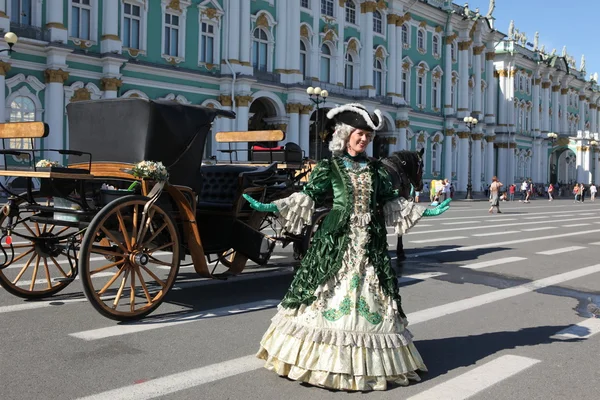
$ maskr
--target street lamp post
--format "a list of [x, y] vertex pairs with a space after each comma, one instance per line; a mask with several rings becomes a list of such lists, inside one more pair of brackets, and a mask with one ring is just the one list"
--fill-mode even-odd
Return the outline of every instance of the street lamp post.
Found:
[[4, 38], [9, 47], [4, 49], [1, 49], [0, 52], [2, 52], [7, 51], [9, 54], [13, 52], [13, 47], [17, 42], [18, 41], [18, 37], [15, 33], [11, 32], [7, 32], [4, 36]]
[[323, 90], [319, 87], [308, 87], [306, 91], [309, 96], [310, 101], [315, 104], [316, 108], [315, 119], [315, 135], [314, 156], [316, 161], [317, 159], [318, 148], [319, 142], [319, 130], [320, 126], [319, 115], [319, 105], [325, 103], [328, 96], [328, 90]]
[[[469, 140], [468, 161], [468, 172], [467, 193], [465, 199], [471, 200], [473, 199], [472, 194], [472, 139], [470, 136]], [[471, 135], [473, 128], [477, 125], [478, 121], [477, 119], [471, 116], [466, 116], [463, 120], [469, 131]]]
[[[557, 181], [555, 183], [559, 182], [558, 181], [558, 166], [557, 164], [554, 170], [556, 175], [556, 177], [554, 177], [552, 166], [554, 165], [554, 153], [552, 150], [549, 158], [550, 162], [550, 182], [551, 180], [552, 182], [553, 178]], [[549, 132], [548, 134], [547, 132], [547, 137], [553, 148], [554, 146], [556, 141], [557, 141], [558, 136], [559, 135], [553, 132]]]

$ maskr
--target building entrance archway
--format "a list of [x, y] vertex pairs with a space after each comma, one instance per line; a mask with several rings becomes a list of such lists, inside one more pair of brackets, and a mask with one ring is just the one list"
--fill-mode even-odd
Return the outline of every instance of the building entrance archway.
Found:
[[549, 165], [550, 169], [549, 174], [549, 180], [551, 183], [568, 184], [574, 184], [577, 178], [576, 155], [572, 150], [565, 146], [554, 149], [550, 155]]

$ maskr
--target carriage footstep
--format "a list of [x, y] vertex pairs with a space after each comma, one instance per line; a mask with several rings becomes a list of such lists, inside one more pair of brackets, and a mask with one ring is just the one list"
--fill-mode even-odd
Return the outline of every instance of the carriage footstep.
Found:
[[75, 277], [60, 277], [58, 278], [54, 278], [53, 280], [54, 282], [65, 283], [71, 282], [75, 280]]
[[228, 272], [225, 272], [221, 273], [213, 274], [213, 278], [216, 279], [222, 280], [226, 280], [230, 277], [236, 276], [235, 275]]

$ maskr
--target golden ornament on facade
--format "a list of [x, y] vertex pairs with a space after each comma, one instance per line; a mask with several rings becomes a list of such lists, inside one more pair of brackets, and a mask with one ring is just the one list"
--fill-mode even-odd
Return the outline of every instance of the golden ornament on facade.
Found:
[[407, 71], [409, 70], [411, 65], [410, 64], [409, 62], [404, 62], [402, 65], [403, 70]]
[[10, 65], [9, 63], [4, 61], [0, 61], [0, 75], [2, 76], [6, 76], [6, 74], [10, 71], [11, 67], [11, 63]]
[[419, 24], [418, 26], [422, 28], [425, 28], [427, 26], [427, 22], [424, 20], [422, 20]]
[[432, 73], [432, 77], [435, 79], [439, 79], [441, 76], [441, 72], [440, 70], [436, 70]]
[[471, 136], [470, 132], [460, 132], [456, 135], [461, 139], [467, 139]]
[[167, 6], [167, 8], [173, 10], [181, 12], [182, 11], [181, 8], [180, 0], [171, 0]]
[[458, 36], [457, 32], [447, 36], [446, 39], [447, 44], [451, 44]]
[[425, 135], [424, 133], [420, 133], [417, 139], [417, 142], [420, 143], [424, 143], [425, 141]]
[[305, 38], [309, 38], [309, 30], [307, 26], [306, 25], [302, 25], [300, 29], [300, 36]]
[[385, 57], [384, 50], [383, 52], [383, 47], [379, 46], [376, 51], [375, 56], [377, 58], [383, 60]]
[[458, 43], [458, 47], [459, 51], [464, 51], [469, 50], [470, 47], [472, 43], [472, 40], [467, 40], [469, 41], [463, 41]]
[[597, 104], [591, 104], [589, 105], [590, 109], [596, 109], [598, 108]]
[[115, 91], [122, 86], [122, 80], [118, 78], [110, 77], [106, 77], [101, 79], [100, 84], [101, 82], [101, 87], [103, 91]]
[[560, 85], [556, 85], [552, 86], [552, 92], [559, 92], [560, 90]]
[[242, 107], [248, 107], [251, 102], [252, 102], [253, 98], [253, 97], [249, 95], [243, 96], [245, 95], [238, 95], [240, 96], [235, 96], [236, 105]]
[[485, 55], [485, 60], [487, 61], [491, 61], [495, 59], [495, 53], [493, 52], [486, 52]]
[[395, 25], [399, 17], [398, 15], [392, 14], [388, 14], [387, 17], [387, 24], [391, 25]]
[[221, 95], [217, 97], [217, 102], [218, 100], [220, 104], [225, 107], [231, 107], [232, 105], [232, 100], [230, 95], [221, 94]]
[[290, 103], [286, 104], [286, 112], [291, 114], [295, 114], [299, 113], [303, 105], [300, 103]]
[[256, 25], [257, 27], [261, 27], [268, 28], [269, 26], [268, 19], [265, 13], [261, 13], [257, 18], [256, 21]]
[[560, 91], [561, 95], [567, 95], [568, 93], [568, 89], [566, 88], [561, 88]]
[[443, 27], [441, 25], [437, 25], [435, 28], [435, 32], [438, 33], [442, 32], [443, 31]]
[[410, 121], [408, 120], [396, 120], [395, 124], [397, 129], [405, 129], [409, 127], [410, 123]]
[[128, 48], [127, 50], [129, 54], [133, 57], [137, 57], [139, 55], [140, 51], [139, 49]]
[[340, 0], [338, 1], [339, 7], [343, 7], [345, 6], [345, 2], [347, 1], [344, 0]]
[[540, 85], [541, 83], [541, 78], [534, 78], [533, 83], [535, 85]]
[[360, 7], [361, 7], [361, 13], [367, 13], [371, 12], [371, 13], [377, 10], [377, 3], [374, 1], [367, 1], [363, 3], [362, 3]]
[[347, 50], [356, 53], [358, 53], [358, 49], [357, 40], [354, 38], [352, 38], [348, 43]]
[[69, 77], [69, 73], [60, 69], [56, 70], [50, 69], [46, 69], [44, 72], [45, 82], [48, 83], [59, 83], [64, 84], [64, 83]]
[[55, 28], [53, 29], [67, 30], [67, 29], [62, 23], [58, 22], [50, 22], [45, 25], [45, 27], [48, 29]]
[[544, 83], [543, 81], [541, 85], [542, 89], [547, 89], [551, 87], [551, 82], [549, 81], [545, 81]]
[[379, 10], [383, 10], [387, 9], [387, 6], [384, 0], [379, 0], [377, 4], [377, 9]]
[[586, 96], [584, 95], [579, 95], [579, 100], [582, 101], [586, 100]]
[[480, 45], [482, 46], [477, 46], [473, 47], [473, 55], [481, 55], [485, 49], [485, 45]]
[[307, 105], [303, 105], [300, 109], [300, 113], [306, 115], [311, 113], [313, 109], [313, 105], [311, 104]]
[[85, 88], [80, 88], [75, 90], [73, 95], [70, 100], [70, 102], [74, 102], [81, 101], [90, 100], [91, 98], [91, 93]]
[[216, 18], [218, 14], [218, 10], [214, 8], [206, 8], [202, 10], [202, 15], [206, 16], [209, 19], [214, 19]]
[[475, 133], [477, 134], [472, 134], [471, 137], [474, 141], [477, 140], [482, 140], [484, 135], [481, 133]]
[[333, 42], [335, 37], [335, 31], [334, 33], [333, 29], [329, 29], [325, 35], [323, 39], [323, 41], [328, 41]]

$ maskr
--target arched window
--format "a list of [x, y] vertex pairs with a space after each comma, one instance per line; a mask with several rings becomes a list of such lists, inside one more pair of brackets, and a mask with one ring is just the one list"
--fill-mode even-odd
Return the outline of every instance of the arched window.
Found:
[[401, 29], [402, 31], [402, 44], [406, 47], [410, 46], [409, 45], [409, 35], [408, 26], [405, 24], [403, 24]]
[[301, 39], [300, 44], [300, 70], [304, 79], [306, 79], [307, 73], [307, 49], [305, 44]]
[[321, 82], [330, 82], [331, 60], [331, 52], [330, 47], [324, 44], [321, 49], [320, 78]]
[[432, 146], [431, 157], [431, 172], [440, 172], [437, 170], [438, 158], [439, 157], [438, 150], [438, 144], [433, 142]]
[[348, 23], [352, 24], [356, 24], [356, 6], [354, 2], [350, 0], [346, 0], [345, 5], [345, 21]]
[[425, 45], [424, 32], [423, 30], [418, 30], [417, 35], [417, 45], [418, 49], [423, 50], [425, 49]]
[[439, 45], [439, 37], [436, 35], [434, 35], [432, 39], [432, 51], [434, 56], [439, 56], [440, 52]]
[[376, 10], [376, 11], [373, 12], [373, 31], [376, 33], [382, 34], [383, 32], [383, 22], [382, 16], [380, 12]]
[[376, 58], [374, 62], [373, 73], [373, 81], [375, 88], [376, 95], [379, 96], [383, 95], [383, 66], [381, 60], [377, 59]]
[[417, 100], [417, 106], [424, 107], [425, 105], [425, 92], [424, 94], [425, 87], [424, 80], [425, 80], [424, 76], [418, 74], [417, 79], [417, 86], [416, 90]]
[[442, 107], [440, 107], [441, 99], [440, 80], [438, 79], [433, 79], [432, 82], [432, 107], [434, 110], [438, 110]]
[[[30, 122], [35, 121], [35, 105], [32, 99], [24, 96], [16, 96], [10, 104], [10, 122]], [[31, 149], [32, 145], [30, 140], [22, 139], [10, 139], [9, 147], [15, 149]]]
[[345, 75], [345, 80], [344, 84], [346, 89], [352, 89], [354, 86], [354, 61], [353, 56], [349, 53], [348, 52], [346, 56]]
[[456, 47], [454, 42], [453, 42], [450, 47], [451, 53], [451, 58], [454, 63], [456, 60]]
[[266, 32], [261, 28], [257, 28], [254, 32], [253, 51], [253, 67], [262, 71], [267, 71], [268, 45], [268, 36]]

